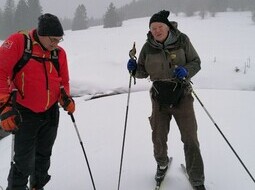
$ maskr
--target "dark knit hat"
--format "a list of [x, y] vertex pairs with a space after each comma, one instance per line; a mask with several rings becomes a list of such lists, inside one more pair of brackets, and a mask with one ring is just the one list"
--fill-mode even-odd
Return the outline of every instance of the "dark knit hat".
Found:
[[151, 23], [155, 22], [159, 22], [164, 23], [169, 26], [171, 26], [171, 24], [168, 19], [168, 17], [170, 13], [169, 11], [163, 10], [162, 11], [158, 11], [160, 12], [154, 14], [150, 19], [149, 24], [149, 28], [151, 24]]
[[37, 30], [39, 35], [42, 36], [63, 36], [64, 33], [63, 30], [62, 26], [57, 16], [47, 13], [43, 15], [41, 15], [38, 19], [38, 26]]

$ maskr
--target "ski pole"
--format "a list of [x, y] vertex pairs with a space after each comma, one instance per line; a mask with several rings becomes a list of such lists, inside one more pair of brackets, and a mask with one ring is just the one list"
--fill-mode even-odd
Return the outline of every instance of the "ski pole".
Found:
[[[15, 152], [14, 148], [15, 140], [15, 131], [12, 132], [12, 136], [11, 151], [11, 167], [14, 163], [14, 156]], [[17, 89], [13, 89], [12, 92], [11, 97], [12, 95], [11, 99], [13, 108], [14, 107], [16, 107], [16, 101]]]
[[[15, 138], [15, 134], [12, 134], [11, 147], [11, 157], [10, 168], [11, 166], [10, 172], [10, 174], [13, 178], [13, 172], [14, 158], [14, 153], [15, 155], [14, 148]], [[13, 185], [12, 183], [13, 183], [11, 179], [11, 183], [10, 185], [11, 189]], [[0, 184], [0, 190], [3, 190], [3, 188]]]
[[231, 144], [225, 136], [224, 134], [218, 126], [210, 114], [201, 101], [193, 89], [192, 92], [204, 110], [208, 116], [215, 126], [222, 136], [233, 152], [237, 158], [248, 174], [254, 183], [255, 183], [255, 179], [254, 178], [248, 169], [245, 165], [242, 160], [239, 156], [235, 150], [232, 146]]
[[[133, 78], [132, 73], [130, 73], [129, 82], [128, 93], [126, 109], [125, 120], [124, 125], [124, 129], [122, 145], [121, 157], [119, 173], [118, 186], [118, 190], [120, 189], [121, 174], [122, 172], [123, 159], [125, 144], [126, 135], [127, 123], [129, 107], [130, 97], [131, 90], [132, 76]], [[135, 42], [133, 45], [133, 48], [130, 50], [129, 55], [131, 59], [135, 59], [136, 61], [136, 58], [135, 53], [136, 55]]]
[[83, 143], [81, 139], [80, 134], [77, 127], [74, 116], [72, 115], [74, 114], [68, 113], [71, 117], [71, 119], [72, 121], [77, 134], [80, 144], [82, 148], [83, 153], [86, 161], [90, 176], [94, 190], [96, 190], [95, 184], [93, 178], [92, 173], [90, 168], [89, 163], [85, 150]]
[[122, 146], [121, 157], [120, 166], [119, 173], [118, 186], [118, 190], [120, 189], [121, 174], [122, 172], [123, 157], [124, 153], [125, 141], [126, 136], [127, 122], [128, 115], [129, 105], [130, 95], [131, 83], [132, 79], [132, 75], [130, 75], [129, 84], [128, 96], [127, 101], [126, 111], [125, 120], [124, 128], [123, 139]]
[[[11, 171], [10, 175], [13, 177], [14, 174], [13, 171], [14, 170], [13, 166], [15, 162], [14, 161], [15, 151], [14, 146], [15, 148], [15, 132], [17, 129], [16, 127], [12, 133], [11, 151], [11, 161], [10, 166], [11, 168], [10, 173]], [[16, 103], [17, 89], [13, 89], [11, 95], [11, 99], [12, 105], [16, 110]], [[11, 180], [11, 189], [13, 186], [13, 180]]]
[[14, 153], [15, 155], [14, 148], [15, 138], [15, 134], [12, 134], [12, 138], [11, 149], [11, 167], [14, 163]]
[[[92, 183], [94, 190], [96, 190], [95, 184], [93, 178], [92, 173], [90, 168], [89, 163], [85, 150], [83, 143], [81, 139], [79, 131], [75, 121], [75, 119], [72, 113], [68, 113], [70, 116], [72, 121], [77, 135], [82, 149], [86, 162], [89, 172]], [[63, 86], [61, 86], [60, 89], [61, 89], [61, 93], [62, 93], [64, 97], [68, 97], [68, 96]]]

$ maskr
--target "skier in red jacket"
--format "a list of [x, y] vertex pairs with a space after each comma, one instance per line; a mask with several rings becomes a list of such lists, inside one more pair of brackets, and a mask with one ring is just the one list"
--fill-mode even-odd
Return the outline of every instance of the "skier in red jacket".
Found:
[[[58, 45], [63, 39], [64, 32], [59, 19], [53, 15], [48, 13], [38, 17], [38, 27], [26, 33], [32, 41], [31, 53], [31, 57], [23, 67], [15, 74], [13, 70], [18, 61], [22, 58], [25, 47], [27, 42], [24, 37], [24, 33], [20, 32], [11, 35], [5, 40], [0, 48], [0, 110], [1, 126], [3, 130], [11, 132], [15, 134], [14, 149], [15, 154], [8, 178], [8, 185], [7, 190], [27, 190], [28, 176], [30, 176], [30, 189], [37, 190], [42, 190], [50, 179], [48, 172], [50, 165], [50, 159], [52, 152], [52, 148], [57, 134], [57, 130], [59, 122], [59, 110], [58, 101], [69, 114], [75, 112], [75, 104], [70, 95], [69, 78], [67, 60], [65, 50]], [[57, 52], [58, 60], [58, 70], [53, 63], [52, 56], [53, 50]], [[11, 93], [16, 91], [18, 93]]]

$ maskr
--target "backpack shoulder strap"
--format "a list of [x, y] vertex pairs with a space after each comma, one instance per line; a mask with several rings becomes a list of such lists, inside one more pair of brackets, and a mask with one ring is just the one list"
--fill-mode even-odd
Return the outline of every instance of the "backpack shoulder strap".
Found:
[[[24, 51], [22, 56], [16, 64], [13, 69], [12, 81], [15, 77], [18, 72], [26, 65], [29, 60], [29, 59], [33, 57], [32, 54], [32, 45], [33, 47], [32, 41], [30, 37], [28, 32], [26, 31], [20, 31], [19, 33], [23, 34], [24, 36]], [[59, 75], [59, 70], [58, 51], [60, 51], [56, 49], [52, 51], [51, 52], [51, 60], [54, 66], [58, 73]], [[37, 58], [36, 56], [35, 58]]]
[[31, 57], [32, 53], [32, 41], [28, 33], [29, 32], [25, 32], [21, 31], [22, 32], [18, 32], [24, 35], [24, 51], [22, 56], [16, 64], [13, 69], [13, 72], [12, 79], [13, 81], [16, 75], [26, 64]]
[[60, 50], [56, 49], [52, 51], [51, 52], [51, 60], [54, 66], [58, 73], [59, 75], [59, 70], [60, 70], [58, 58], [59, 58], [58, 55], [59, 51]]

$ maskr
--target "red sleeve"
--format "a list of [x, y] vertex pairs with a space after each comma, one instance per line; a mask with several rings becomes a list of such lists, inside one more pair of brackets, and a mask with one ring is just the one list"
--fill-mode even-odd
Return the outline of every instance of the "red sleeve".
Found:
[[0, 94], [6, 94], [10, 92], [10, 80], [12, 76], [12, 74], [13, 68], [23, 54], [24, 48], [24, 38], [23, 34], [16, 33], [7, 38], [3, 43], [0, 48]]
[[62, 80], [61, 81], [62, 84], [60, 85], [64, 86], [64, 88], [67, 94], [70, 95], [70, 91], [69, 76], [69, 72], [68, 68], [67, 59], [66, 53], [64, 49], [60, 47], [59, 56], [59, 66], [60, 68], [59, 73]]

